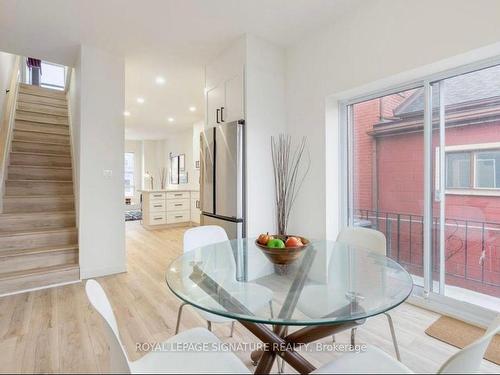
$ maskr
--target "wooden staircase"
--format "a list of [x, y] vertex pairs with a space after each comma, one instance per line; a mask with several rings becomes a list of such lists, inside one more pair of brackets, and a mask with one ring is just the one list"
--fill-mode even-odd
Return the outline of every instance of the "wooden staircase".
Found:
[[73, 177], [67, 103], [65, 93], [58, 91], [20, 83], [16, 105], [15, 124], [11, 144], [9, 162], [3, 198], [3, 211], [0, 215], [0, 295], [35, 288], [79, 280], [78, 251], [78, 244], [73, 191]]

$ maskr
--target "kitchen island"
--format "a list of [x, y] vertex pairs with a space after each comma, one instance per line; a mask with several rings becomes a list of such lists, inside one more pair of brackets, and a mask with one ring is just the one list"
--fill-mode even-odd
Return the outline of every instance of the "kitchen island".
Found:
[[200, 196], [198, 190], [165, 189], [167, 190], [142, 190], [138, 191], [142, 194], [142, 225], [147, 229], [158, 229], [166, 227], [193, 224], [197, 225], [200, 221]]

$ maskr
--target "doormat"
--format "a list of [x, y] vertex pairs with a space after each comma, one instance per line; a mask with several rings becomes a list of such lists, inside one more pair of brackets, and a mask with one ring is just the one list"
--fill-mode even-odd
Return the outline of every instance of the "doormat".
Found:
[[[432, 337], [461, 349], [470, 344], [479, 338], [485, 333], [485, 329], [480, 328], [450, 317], [443, 316], [426, 329], [425, 333]], [[500, 336], [498, 333], [491, 342], [485, 354], [484, 358], [500, 366]]]

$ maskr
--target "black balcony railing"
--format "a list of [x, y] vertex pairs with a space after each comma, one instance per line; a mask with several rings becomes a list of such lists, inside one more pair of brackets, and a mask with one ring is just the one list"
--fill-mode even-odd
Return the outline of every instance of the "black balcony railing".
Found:
[[[453, 285], [498, 297], [500, 297], [500, 223], [483, 221], [446, 218], [445, 223], [445, 259], [446, 281], [447, 285]], [[387, 254], [403, 266], [411, 273], [418, 276], [423, 276], [423, 216], [410, 214], [385, 212], [366, 209], [355, 209], [355, 224], [380, 230], [387, 236]], [[435, 280], [439, 279], [440, 254], [439, 249], [439, 217], [434, 217], [432, 239], [433, 243], [432, 266]]]

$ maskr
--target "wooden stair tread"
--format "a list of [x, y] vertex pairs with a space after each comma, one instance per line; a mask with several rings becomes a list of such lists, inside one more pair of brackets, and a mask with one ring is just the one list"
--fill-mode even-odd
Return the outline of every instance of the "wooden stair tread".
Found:
[[74, 195], [72, 194], [61, 194], [47, 195], [43, 195], [37, 194], [39, 195], [28, 195], [30, 196], [22, 195], [4, 195], [5, 198], [20, 198], [39, 199], [52, 198], [50, 199], [59, 198], [74, 199]]
[[52, 107], [57, 108], [67, 108], [66, 99], [50, 98], [30, 94], [26, 93], [19, 93], [18, 98], [18, 102], [28, 104], [41, 104]]
[[38, 275], [43, 275], [50, 274], [56, 272], [68, 270], [74, 270], [79, 268], [78, 264], [67, 264], [61, 265], [34, 269], [19, 271], [12, 272], [0, 274], [0, 281], [16, 278], [23, 277]]
[[53, 115], [64, 116], [68, 116], [67, 107], [55, 107], [50, 105], [37, 103], [31, 103], [27, 102], [17, 101], [16, 110], [18, 110], [35, 113], [40, 113]]
[[66, 211], [62, 211], [52, 212], [54, 211], [48, 212], [38, 212], [28, 213], [24, 212], [14, 213], [0, 213], [0, 218], [3, 217], [16, 217], [25, 216], [29, 217], [36, 216], [43, 216], [48, 215], [46, 216], [57, 215], [66, 215], [75, 214], [75, 210], [64, 210]]
[[68, 126], [69, 122], [68, 121], [68, 116], [62, 116], [46, 114], [37, 113], [17, 110], [15, 116], [15, 121], [24, 121], [37, 123], [48, 124], [52, 124], [59, 125]]
[[12, 151], [9, 153], [14, 154], [18, 154], [34, 156], [44, 156], [53, 157], [70, 158], [70, 155], [63, 154], [59, 155], [55, 154], [48, 153], [50, 154], [34, 152], [22, 151]]
[[61, 90], [56, 90], [52, 89], [24, 83], [20, 83], [19, 86], [19, 92], [26, 93], [34, 95], [55, 98], [66, 98], [66, 94], [65, 91]]
[[60, 228], [54, 229], [55, 228], [47, 229], [36, 229], [15, 231], [3, 232], [0, 233], [0, 238], [2, 237], [6, 237], [21, 236], [35, 234], [48, 234], [52, 233], [69, 232], [73, 232], [77, 230], [77, 228], [75, 227], [62, 227], [64, 228]]
[[37, 254], [51, 253], [65, 251], [78, 250], [78, 244], [71, 244], [73, 245], [55, 246], [51, 246], [34, 248], [20, 249], [16, 249], [4, 251], [0, 251], [0, 259], [3, 258], [18, 256]]
[[40, 183], [57, 183], [72, 184], [73, 182], [74, 181], [62, 180], [37, 180], [25, 179], [15, 180], [7, 179], [6, 182], [14, 181], [17, 183], [22, 182], [26, 182], [33, 183], [31, 182]]
[[13, 139], [13, 142], [18, 142], [34, 144], [54, 145], [61, 146], [68, 146], [69, 148], [69, 143], [65, 145], [64, 144], [49, 142], [42, 141], [24, 140], [19, 140]]
[[[25, 113], [35, 117], [37, 119], [35, 120], [24, 120], [22, 121], [37, 122], [44, 122], [42, 121], [38, 121], [38, 119], [43, 119], [41, 120], [49, 119], [53, 117], [57, 118], [66, 119], [67, 121], [68, 116], [67, 114], [63, 114], [45, 113], [32, 111], [28, 109], [20, 108], [16, 108], [16, 115], [20, 114], [21, 115]], [[66, 125], [67, 127], [67, 124], [63, 124]]]
[[[74, 200], [74, 194], [64, 194], [46, 195], [42, 195], [39, 194], [35, 195], [30, 195], [29, 198], [41, 198], [39, 199], [46, 198], [73, 198]], [[18, 195], [12, 194], [14, 195], [4, 195], [4, 197], [13, 198], [28, 198], [24, 195]]]
[[[62, 134], [50, 132], [44, 130], [18, 129], [14, 128], [15, 133], [16, 132], [31, 133], [41, 134], [54, 135], [69, 137], [69, 134]], [[58, 125], [57, 125], [55, 126], [60, 126]]]
[[[17, 120], [14, 122], [24, 123], [33, 125], [38, 126], [44, 122], [37, 121], [25, 120]], [[48, 125], [57, 126], [63, 128], [69, 128], [69, 124], [50, 124]], [[66, 117], [68, 116], [63, 116]]]
[[[64, 170], [70, 170], [74, 169], [72, 167], [64, 166], [49, 166], [37, 165], [21, 164], [23, 165], [15, 164], [10, 164], [9, 167], [24, 168], [44, 169]], [[38, 181], [42, 181], [40, 180], [35, 180]], [[41, 154], [37, 154], [35, 155], [39, 155]]]

